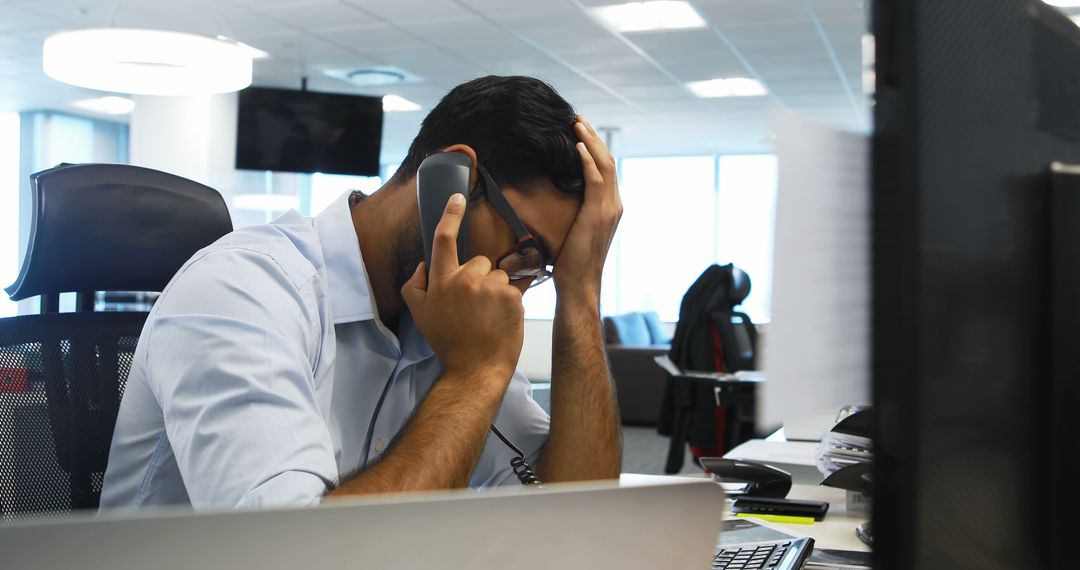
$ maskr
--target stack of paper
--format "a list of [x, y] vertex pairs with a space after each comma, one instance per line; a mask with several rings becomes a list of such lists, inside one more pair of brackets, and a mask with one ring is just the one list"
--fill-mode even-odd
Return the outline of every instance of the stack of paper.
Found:
[[873, 458], [870, 437], [830, 431], [825, 435], [818, 449], [817, 465], [819, 470], [825, 475], [829, 475], [838, 470], [848, 466], [860, 463], [871, 463]]
[[842, 411], [842, 419], [829, 431], [823, 436], [817, 451], [817, 467], [824, 475], [828, 476], [844, 468], [860, 464], [871, 464], [873, 460], [872, 441], [870, 437], [872, 421], [872, 409], [867, 406], [858, 406], [855, 411], [846, 414]]

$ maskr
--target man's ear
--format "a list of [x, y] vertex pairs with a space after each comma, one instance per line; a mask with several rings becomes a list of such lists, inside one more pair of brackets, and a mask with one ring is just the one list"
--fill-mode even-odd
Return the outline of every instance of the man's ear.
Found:
[[471, 164], [470, 169], [470, 180], [469, 187], [470, 195], [475, 189], [478, 179], [477, 165], [478, 163], [476, 152], [471, 146], [464, 144], [455, 144], [441, 149], [442, 152], [457, 152], [467, 155], [470, 159]]

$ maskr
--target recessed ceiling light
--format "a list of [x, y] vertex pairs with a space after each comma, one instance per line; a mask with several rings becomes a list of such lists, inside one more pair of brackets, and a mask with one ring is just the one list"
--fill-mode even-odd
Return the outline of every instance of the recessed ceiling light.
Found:
[[655, 30], [668, 30], [706, 27], [706, 22], [689, 2], [674, 0], [650, 0], [652, 1], [636, 2], [592, 8], [594, 14], [607, 24], [620, 32], [633, 32]]
[[250, 54], [234, 42], [179, 32], [141, 29], [99, 28], [57, 33], [45, 39], [43, 50], [43, 71], [55, 80], [82, 87], [121, 93], [156, 95], [189, 95], [234, 92], [249, 86], [252, 78], [252, 59]]
[[114, 96], [107, 96], [99, 98], [80, 100], [70, 103], [74, 107], [93, 112], [109, 115], [121, 115], [131, 113], [135, 107], [135, 102], [131, 99]]
[[421, 78], [402, 69], [390, 66], [378, 66], [373, 67], [346, 69], [329, 69], [322, 71], [326, 75], [353, 84], [354, 86], [366, 88], [420, 82]]
[[233, 197], [233, 207], [239, 210], [246, 210], [276, 212], [281, 212], [293, 209], [299, 209], [299, 196], [276, 194], [241, 194]]
[[418, 111], [422, 109], [421, 105], [396, 95], [387, 95], [382, 98], [384, 112], [401, 112]]
[[766, 95], [767, 91], [759, 80], [737, 77], [733, 78], [720, 78], [702, 81], [689, 82], [686, 84], [693, 93], [700, 97], [741, 97]]
[[1080, 0], [1044, 0], [1045, 3], [1055, 7], [1068, 8], [1073, 8], [1080, 7]]

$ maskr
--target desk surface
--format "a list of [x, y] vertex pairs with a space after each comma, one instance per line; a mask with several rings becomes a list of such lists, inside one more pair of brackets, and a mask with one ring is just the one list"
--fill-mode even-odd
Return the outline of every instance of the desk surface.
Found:
[[769, 523], [768, 524], [791, 534], [812, 536], [815, 540], [815, 547], [844, 550], [867, 551], [871, 550], [856, 535], [855, 530], [858, 525], [869, 520], [870, 514], [868, 509], [864, 512], [848, 512], [847, 507], [846, 490], [827, 487], [795, 484], [788, 497], [794, 499], [826, 501], [830, 504], [828, 513], [823, 521], [808, 524], [791, 524]]
[[[810, 524], [786, 524], [767, 522], [762, 523], [793, 535], [802, 536], [809, 536], [815, 539], [815, 547], [844, 550], [867, 551], [871, 550], [856, 535], [855, 530], [858, 525], [870, 519], [869, 509], [848, 511], [846, 490], [814, 485], [794, 484], [788, 496], [792, 499], [826, 501], [830, 504], [828, 513], [824, 520]], [[619, 482], [623, 486], [645, 485], [663, 481], [700, 479], [703, 475], [664, 476], [651, 475], [624, 474]], [[733, 516], [730, 512], [730, 503], [725, 503], [725, 519]]]

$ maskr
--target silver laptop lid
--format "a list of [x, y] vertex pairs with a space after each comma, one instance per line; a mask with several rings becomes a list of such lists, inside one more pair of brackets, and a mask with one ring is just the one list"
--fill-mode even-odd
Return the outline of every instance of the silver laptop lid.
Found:
[[615, 568], [621, 570], [708, 568], [722, 521], [723, 490], [709, 480], [618, 488], [610, 484], [552, 485], [540, 490], [510, 489], [487, 493], [458, 492], [374, 498], [361, 501], [336, 501], [316, 508], [205, 513], [141, 513], [125, 516], [78, 516], [58, 522], [26, 522], [0, 527], [0, 551], [4, 567], [24, 569], [51, 568], [155, 569], [160, 570], [200, 568], [312, 570], [326, 568], [552, 569], [557, 568]]

